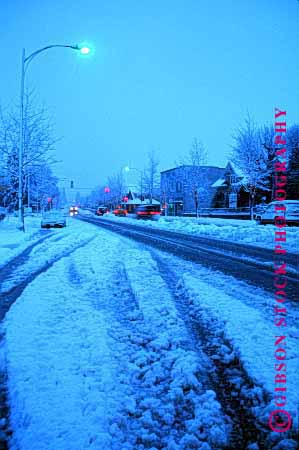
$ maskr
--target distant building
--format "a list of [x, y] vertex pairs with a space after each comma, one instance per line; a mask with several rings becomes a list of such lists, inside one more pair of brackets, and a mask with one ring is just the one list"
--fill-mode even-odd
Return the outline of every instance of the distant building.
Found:
[[[225, 168], [210, 166], [200, 166], [184, 165], [161, 172], [161, 203], [168, 205], [168, 215], [196, 214], [196, 201], [197, 201], [199, 210], [207, 208], [237, 208], [249, 206], [249, 194], [246, 188], [246, 176], [229, 160]], [[258, 189], [256, 199], [258, 204], [268, 193]]]
[[180, 215], [196, 212], [196, 207], [195, 198], [198, 197], [198, 208], [209, 208], [214, 207], [214, 197], [217, 192], [212, 186], [216, 181], [224, 177], [225, 169], [212, 166], [203, 166], [184, 165], [161, 172], [161, 202], [168, 205], [168, 215]]
[[[123, 201], [119, 204], [124, 208], [130, 213], [134, 213], [137, 206], [138, 206], [150, 203], [150, 199], [143, 196], [141, 198], [135, 193], [131, 191], [129, 191], [129, 192], [124, 198], [123, 196]], [[155, 204], [159, 205], [161, 203], [157, 200], [153, 198], [151, 204]]]

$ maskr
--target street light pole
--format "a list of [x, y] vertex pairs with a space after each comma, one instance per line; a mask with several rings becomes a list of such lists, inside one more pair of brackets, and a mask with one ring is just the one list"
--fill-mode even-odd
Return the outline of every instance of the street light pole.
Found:
[[27, 57], [25, 57], [25, 51], [24, 47], [22, 51], [21, 70], [21, 78], [20, 101], [20, 118], [19, 141], [18, 164], [18, 222], [19, 222], [18, 226], [21, 231], [25, 231], [24, 220], [23, 195], [23, 166], [24, 144], [24, 97], [25, 75], [26, 70], [29, 64], [33, 59], [37, 55], [49, 49], [57, 47], [68, 48], [79, 51], [83, 55], [88, 55], [91, 51], [88, 46], [53, 44], [42, 48], [37, 50], [31, 54]]
[[25, 231], [24, 222], [23, 199], [23, 173], [22, 175], [23, 169], [23, 156], [24, 134], [24, 123], [23, 125], [24, 117], [24, 92], [25, 70], [25, 51], [24, 47], [22, 51], [21, 72], [21, 79], [20, 102], [20, 119], [19, 142], [18, 167], [18, 179], [19, 177], [18, 184], [18, 213], [19, 227], [21, 231]]
[[[141, 192], [140, 193], [140, 197], [142, 197], [143, 191], [142, 193], [143, 189], [143, 175], [144, 177], [143, 171], [137, 168], [133, 167], [125, 166], [127, 167], [124, 167], [125, 172], [130, 172], [128, 171], [133, 170], [137, 171], [140, 175], [140, 188]], [[142, 200], [141, 201], [142, 203]]]

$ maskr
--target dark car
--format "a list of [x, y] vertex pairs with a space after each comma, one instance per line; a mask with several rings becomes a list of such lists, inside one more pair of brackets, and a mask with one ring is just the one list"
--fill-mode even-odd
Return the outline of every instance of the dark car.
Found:
[[155, 205], [149, 204], [147, 205], [142, 205], [137, 207], [135, 211], [138, 220], [139, 219], [147, 219], [158, 220], [161, 214], [160, 205]]
[[99, 216], [104, 216], [102, 215], [107, 214], [109, 213], [109, 209], [108, 208], [103, 206], [103, 207], [101, 206], [99, 207], [97, 208], [99, 209], [97, 209], [95, 214]]

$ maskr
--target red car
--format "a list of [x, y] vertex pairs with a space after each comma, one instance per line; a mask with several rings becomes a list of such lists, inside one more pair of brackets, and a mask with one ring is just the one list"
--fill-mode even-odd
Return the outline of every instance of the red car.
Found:
[[117, 216], [123, 216], [123, 217], [127, 216], [128, 213], [126, 209], [120, 208], [116, 208], [113, 212], [114, 215]]
[[142, 205], [137, 207], [136, 210], [137, 219], [147, 219], [158, 220], [161, 214], [160, 207], [160, 205], [154, 205], [148, 204], [150, 205]]

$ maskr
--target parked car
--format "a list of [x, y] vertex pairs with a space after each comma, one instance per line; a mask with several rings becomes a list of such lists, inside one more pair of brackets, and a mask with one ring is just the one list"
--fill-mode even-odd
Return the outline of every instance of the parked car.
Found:
[[137, 207], [135, 211], [136, 213], [137, 219], [148, 219], [157, 220], [159, 219], [161, 214], [160, 205], [155, 205], [150, 204], [146, 205], [141, 205]]
[[108, 214], [109, 212], [109, 211], [108, 207], [102, 206], [101, 206], [96, 210], [95, 214], [99, 216], [103, 216], [104, 214]]
[[[269, 204], [262, 213], [257, 213], [255, 216], [256, 221], [260, 224], [275, 224], [275, 216], [285, 216], [287, 225], [299, 225], [299, 200], [286, 200], [284, 201], [274, 201]], [[287, 211], [276, 211], [275, 205], [281, 205], [281, 204], [285, 205]]]
[[117, 216], [123, 216], [123, 217], [127, 216], [128, 213], [126, 209], [120, 208], [116, 208], [113, 212], [114, 215]]
[[0, 221], [4, 219], [6, 216], [6, 208], [2, 207], [0, 207]]
[[77, 215], [79, 211], [78, 207], [76, 206], [71, 206], [69, 209], [69, 214], [70, 216]]
[[64, 214], [60, 211], [56, 210], [52, 210], [44, 213], [41, 222], [41, 228], [52, 228], [50, 227], [59, 228], [66, 227], [66, 218]]

